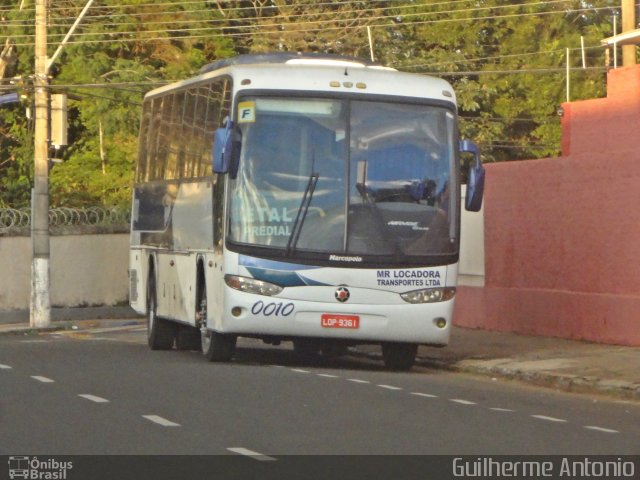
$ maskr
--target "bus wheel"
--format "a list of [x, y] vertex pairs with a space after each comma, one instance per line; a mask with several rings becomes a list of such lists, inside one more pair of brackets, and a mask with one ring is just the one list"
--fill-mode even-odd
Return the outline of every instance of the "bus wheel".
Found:
[[147, 323], [148, 345], [153, 350], [168, 350], [172, 349], [176, 332], [175, 325], [169, 321], [158, 317], [157, 314], [157, 301], [155, 283], [153, 271], [148, 283], [147, 302]]
[[398, 343], [382, 343], [382, 351], [384, 363], [386, 368], [392, 370], [398, 370], [405, 371], [410, 369], [414, 365], [418, 347], [418, 344]]
[[201, 349], [206, 359], [212, 362], [227, 362], [231, 360], [235, 352], [236, 343], [237, 339], [236, 336], [223, 334], [209, 330], [206, 330], [204, 326], [201, 335]]
[[226, 335], [215, 332], [207, 328], [207, 309], [206, 286], [204, 282], [200, 282], [197, 300], [200, 308], [198, 315], [200, 322], [200, 348], [206, 359], [212, 362], [229, 362], [235, 352], [237, 337], [232, 335]]
[[192, 327], [184, 325], [180, 325], [177, 332], [176, 339], [176, 348], [179, 350], [195, 350], [197, 351], [201, 349], [201, 335], [199, 329]]

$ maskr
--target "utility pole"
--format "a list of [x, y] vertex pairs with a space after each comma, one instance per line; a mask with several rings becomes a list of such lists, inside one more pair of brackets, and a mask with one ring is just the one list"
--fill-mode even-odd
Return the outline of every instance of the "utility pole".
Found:
[[49, 266], [50, 254], [49, 223], [48, 215], [49, 207], [49, 196], [48, 133], [49, 127], [48, 104], [47, 47], [47, 0], [36, 0], [35, 23], [35, 75], [34, 82], [35, 96], [34, 171], [34, 186], [32, 192], [32, 218], [31, 222], [32, 254], [30, 324], [31, 328], [43, 328], [50, 326], [51, 318]]
[[[622, 33], [634, 30], [635, 28], [635, 0], [622, 0]], [[622, 45], [623, 65], [624, 67], [636, 65], [636, 45]]]
[[32, 258], [31, 281], [30, 323], [31, 328], [47, 328], [51, 323], [50, 280], [49, 196], [49, 132], [50, 128], [49, 105], [49, 86], [48, 75], [49, 69], [88, 10], [94, 0], [89, 0], [51, 59], [47, 58], [47, 10], [49, 0], [36, 0], [35, 23], [35, 70], [34, 87], [35, 91], [34, 172], [34, 183], [31, 202], [32, 208], [31, 217]]

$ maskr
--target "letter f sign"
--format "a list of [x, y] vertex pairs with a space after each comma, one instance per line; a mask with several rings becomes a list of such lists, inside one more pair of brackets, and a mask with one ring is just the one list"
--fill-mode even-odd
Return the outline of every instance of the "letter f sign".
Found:
[[255, 102], [241, 102], [238, 106], [238, 123], [253, 123], [256, 121], [255, 112]]

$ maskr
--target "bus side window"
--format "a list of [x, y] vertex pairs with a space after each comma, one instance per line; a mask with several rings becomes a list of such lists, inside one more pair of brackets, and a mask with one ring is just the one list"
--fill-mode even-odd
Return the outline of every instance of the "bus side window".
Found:
[[149, 157], [149, 149], [151, 120], [153, 100], [149, 100], [144, 103], [139, 138], [139, 148], [136, 169], [136, 182], [142, 182], [148, 179], [148, 173], [147, 169], [150, 164]]

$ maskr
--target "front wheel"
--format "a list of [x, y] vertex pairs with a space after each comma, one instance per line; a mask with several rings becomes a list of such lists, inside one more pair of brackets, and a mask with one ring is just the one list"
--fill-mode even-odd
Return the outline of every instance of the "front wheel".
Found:
[[206, 359], [212, 362], [227, 362], [231, 360], [235, 352], [237, 337], [232, 335], [227, 335], [212, 331], [202, 327], [201, 334], [201, 349]]
[[201, 281], [198, 288], [197, 302], [199, 306], [198, 317], [200, 324], [200, 345], [202, 353], [208, 361], [215, 362], [226, 362], [230, 361], [235, 352], [237, 337], [233, 335], [227, 335], [212, 331], [207, 328], [207, 303], [206, 286], [203, 280]]
[[410, 369], [414, 365], [418, 347], [418, 344], [398, 343], [384, 343], [382, 346], [382, 351], [384, 363], [386, 368], [391, 370], [406, 371]]

